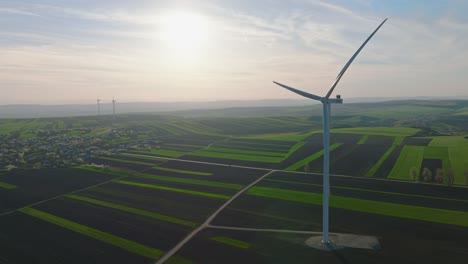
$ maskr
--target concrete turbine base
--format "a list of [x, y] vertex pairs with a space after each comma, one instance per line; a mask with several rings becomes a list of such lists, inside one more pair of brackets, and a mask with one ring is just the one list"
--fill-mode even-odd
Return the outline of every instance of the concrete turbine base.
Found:
[[330, 251], [339, 250], [344, 248], [348, 248], [369, 249], [378, 250], [382, 248], [377, 237], [372, 236], [368, 236], [349, 234], [334, 233], [329, 235], [330, 243], [322, 243], [322, 236], [313, 236], [309, 238], [305, 241], [306, 245], [313, 248], [326, 251]]

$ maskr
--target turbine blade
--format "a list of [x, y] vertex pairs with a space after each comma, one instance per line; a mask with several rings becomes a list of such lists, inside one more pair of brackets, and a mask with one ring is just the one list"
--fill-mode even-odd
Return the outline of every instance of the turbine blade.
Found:
[[315, 100], [321, 101], [322, 97], [312, 94], [296, 89], [282, 84], [274, 81], [272, 82], [278, 85], [295, 93], [308, 98]]
[[367, 43], [374, 35], [387, 20], [389, 18], [386, 18], [374, 31], [365, 41], [360, 47], [353, 55], [340, 72], [337, 77], [335, 82], [334, 82], [332, 86], [328, 92], [325, 97], [328, 98], [329, 98], [335, 88], [343, 75], [354, 60]]

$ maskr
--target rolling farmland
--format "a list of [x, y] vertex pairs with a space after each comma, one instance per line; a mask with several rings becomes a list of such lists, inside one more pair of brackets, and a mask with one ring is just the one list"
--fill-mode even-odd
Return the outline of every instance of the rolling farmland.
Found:
[[[41, 131], [47, 126], [54, 129], [74, 128], [66, 133], [73, 134], [85, 127], [87, 140], [111, 149], [93, 156], [90, 163], [56, 168], [0, 170], [0, 225], [10, 227], [0, 230], [0, 263], [81, 263], [85, 262], [118, 263], [155, 263], [171, 253], [166, 263], [308, 263], [312, 259], [326, 263], [346, 262], [355, 263], [406, 263], [414, 258], [428, 263], [441, 262], [449, 256], [452, 263], [464, 263], [467, 257], [468, 213], [467, 173], [468, 163], [468, 139], [461, 135], [433, 135], [420, 128], [385, 126], [333, 128], [331, 136], [331, 165], [330, 232], [376, 236], [381, 246], [373, 249], [346, 248], [335, 252], [323, 252], [308, 247], [304, 241], [321, 233], [322, 173], [322, 133], [302, 117], [214, 119], [206, 118], [183, 119], [176, 117], [154, 118], [149, 121], [142, 119], [120, 121], [111, 127], [83, 117], [77, 125], [69, 120], [50, 122], [46, 124], [22, 122], [5, 129], [4, 140], [15, 135], [10, 132], [27, 124], [28, 132], [20, 137], [41, 137], [41, 133], [34, 132], [34, 125]], [[118, 128], [127, 131], [119, 137]], [[437, 256], [426, 253], [438, 251]]]

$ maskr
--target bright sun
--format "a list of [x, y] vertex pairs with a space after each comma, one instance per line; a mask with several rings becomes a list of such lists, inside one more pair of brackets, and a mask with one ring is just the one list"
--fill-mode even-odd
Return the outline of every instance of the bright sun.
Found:
[[192, 56], [197, 55], [205, 45], [207, 41], [208, 27], [206, 19], [202, 16], [193, 13], [183, 12], [177, 12], [168, 15], [163, 19], [162, 30], [162, 36], [164, 41], [168, 47], [179, 55], [186, 56]]

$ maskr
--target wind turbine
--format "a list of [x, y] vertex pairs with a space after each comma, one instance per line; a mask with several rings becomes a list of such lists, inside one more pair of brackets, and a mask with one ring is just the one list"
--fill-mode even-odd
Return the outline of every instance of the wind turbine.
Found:
[[97, 104], [98, 116], [100, 116], [100, 101], [101, 101], [98, 96], [97, 100]]
[[113, 98], [112, 102], [113, 106], [113, 115], [115, 118], [115, 105], [116, 101], [114, 97]]
[[323, 234], [322, 243], [328, 246], [331, 244], [329, 237], [329, 197], [330, 193], [329, 176], [329, 154], [330, 132], [329, 122], [330, 116], [330, 104], [335, 103], [343, 104], [340, 94], [335, 98], [330, 98], [330, 96], [340, 80], [352, 62], [367, 43], [387, 20], [387, 17], [364, 42], [345, 65], [338, 75], [335, 81], [328, 92], [324, 97], [319, 96], [302, 91], [285, 85], [274, 81], [274, 83], [282, 87], [307, 98], [319, 101], [323, 104], [323, 140], [324, 152], [323, 175]]

